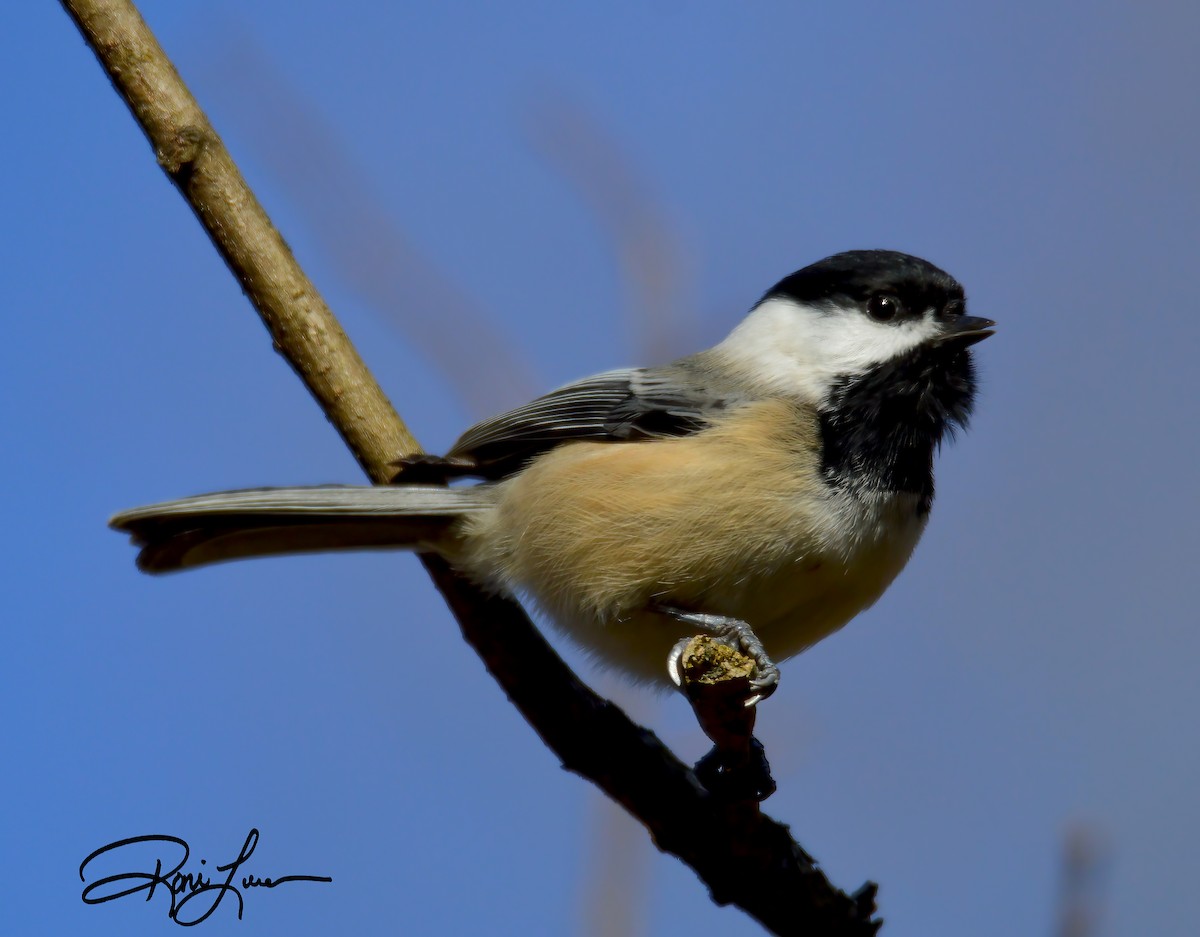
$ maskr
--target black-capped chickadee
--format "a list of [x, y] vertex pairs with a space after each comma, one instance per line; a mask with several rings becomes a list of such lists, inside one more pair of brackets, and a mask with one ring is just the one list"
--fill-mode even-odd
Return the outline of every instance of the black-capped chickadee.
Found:
[[[779, 680], [775, 664], [826, 637], [876, 601], [907, 562], [925, 526], [933, 497], [932, 454], [947, 433], [967, 423], [976, 387], [970, 346], [992, 334], [993, 321], [966, 315], [964, 290], [952, 277], [923, 259], [877, 249], [836, 254], [790, 275], [771, 288], [726, 339], [713, 348], [660, 367], [611, 371], [573, 383], [467, 430], [446, 456], [404, 459], [394, 485], [254, 489], [205, 495], [126, 511], [110, 521], [140, 544], [139, 568], [155, 574], [243, 557], [348, 549], [399, 548], [436, 551], [484, 587], [531, 599], [565, 634], [603, 661], [644, 680], [663, 680], [681, 638], [710, 631], [736, 643], [757, 662], [753, 699], [769, 694]], [[483, 480], [471, 486], [445, 487], [444, 481], [465, 476]]]

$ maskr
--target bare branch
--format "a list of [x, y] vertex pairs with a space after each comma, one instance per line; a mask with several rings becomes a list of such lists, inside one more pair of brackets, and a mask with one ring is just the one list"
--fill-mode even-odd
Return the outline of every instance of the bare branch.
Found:
[[[788, 833], [787, 827], [761, 814], [757, 804], [714, 797], [652, 733], [634, 724], [616, 706], [593, 693], [562, 662], [515, 603], [485, 594], [465, 582], [439, 557], [422, 558], [472, 646], [519, 710], [568, 768], [593, 781], [646, 825], [659, 848], [679, 856], [698, 872], [719, 904], [736, 903], [777, 934], [863, 935], [875, 933], [873, 885], [850, 897], [835, 889]], [[306, 277], [243, 180], [226, 149], [129, 0], [61, 0], [151, 142], [161, 166], [187, 200], [267, 326], [275, 342], [372, 479], [381, 482], [390, 474], [389, 462], [401, 454], [419, 451], [416, 443], [378, 387], [312, 283]]]
[[288, 247], [245, 182], [224, 145], [132, 4], [121, 0], [64, 0], [64, 7], [74, 19], [154, 148], [158, 163], [183, 195], [270, 331], [275, 347], [295, 370], [372, 480], [386, 481], [388, 461], [420, 449], [380, 389], [314, 285], [300, 269]]

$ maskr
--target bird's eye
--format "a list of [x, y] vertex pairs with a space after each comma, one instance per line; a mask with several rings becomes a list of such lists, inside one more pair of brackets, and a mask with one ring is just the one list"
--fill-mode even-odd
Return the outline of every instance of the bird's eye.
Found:
[[890, 294], [878, 293], [871, 296], [867, 302], [866, 309], [869, 316], [877, 321], [884, 322], [897, 318], [903, 311], [903, 305], [897, 297]]

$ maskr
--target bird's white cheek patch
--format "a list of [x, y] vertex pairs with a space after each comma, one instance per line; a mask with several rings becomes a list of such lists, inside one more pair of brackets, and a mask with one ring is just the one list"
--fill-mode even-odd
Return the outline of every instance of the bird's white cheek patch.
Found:
[[916, 321], [893, 324], [874, 321], [857, 309], [819, 308], [776, 297], [760, 304], [715, 350], [749, 376], [783, 392], [820, 404], [836, 381], [845, 375], [859, 373], [911, 351], [937, 333], [931, 312]]
[[848, 373], [862, 371], [902, 356], [919, 346], [933, 335], [934, 327], [931, 321], [924, 319], [894, 325], [875, 321], [856, 313], [834, 312], [829, 314], [816, 346], [817, 363], [824, 369], [836, 373]]

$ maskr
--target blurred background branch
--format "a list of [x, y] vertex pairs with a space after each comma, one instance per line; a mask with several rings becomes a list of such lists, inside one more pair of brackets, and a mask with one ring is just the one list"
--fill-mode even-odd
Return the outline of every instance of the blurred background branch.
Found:
[[1098, 937], [1101, 926], [1107, 867], [1109, 861], [1108, 848], [1103, 836], [1094, 826], [1077, 822], [1068, 827], [1063, 836], [1058, 905], [1058, 920], [1054, 931], [1055, 937]]
[[543, 390], [528, 359], [519, 351], [488, 309], [438, 268], [382, 207], [383, 200], [319, 112], [291, 86], [265, 53], [232, 17], [226, 19], [206, 63], [213, 87], [252, 155], [282, 188], [342, 283], [377, 315], [397, 326], [420, 354], [447, 377], [447, 385], [474, 418], [489, 415], [530, 399]]
[[616, 139], [582, 103], [545, 84], [529, 109], [526, 123], [531, 141], [551, 166], [569, 182], [614, 246], [625, 294], [623, 309], [627, 333], [640, 361], [649, 364], [664, 362], [696, 348], [688, 346], [689, 320], [685, 310], [687, 271], [681, 242], [675, 227], [669, 223], [660, 200]]

